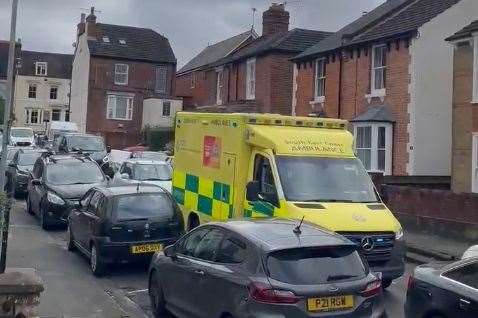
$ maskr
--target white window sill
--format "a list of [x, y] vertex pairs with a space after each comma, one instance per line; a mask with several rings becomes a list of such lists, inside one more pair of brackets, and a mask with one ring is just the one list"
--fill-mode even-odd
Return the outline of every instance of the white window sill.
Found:
[[127, 83], [118, 83], [116, 82], [113, 84], [122, 86], [126, 86], [129, 84]]
[[478, 100], [473, 100], [472, 99], [471, 104], [478, 104]]
[[126, 121], [130, 121], [133, 119], [118, 118], [108, 118], [106, 119], [111, 120]]
[[380, 98], [382, 102], [386, 96], [386, 89], [382, 89], [380, 90], [372, 90], [370, 94], [366, 94], [365, 97], [370, 104], [371, 99], [374, 98]]
[[314, 100], [309, 102], [309, 104], [313, 105], [316, 104], [325, 103], [325, 96], [316, 96]]

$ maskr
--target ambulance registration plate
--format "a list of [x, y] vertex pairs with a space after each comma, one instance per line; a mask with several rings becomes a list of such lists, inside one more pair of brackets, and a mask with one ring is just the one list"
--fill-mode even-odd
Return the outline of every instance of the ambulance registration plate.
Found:
[[309, 298], [307, 301], [308, 310], [314, 312], [336, 311], [349, 309], [354, 306], [354, 298], [350, 294], [346, 296], [340, 296], [317, 298]]
[[131, 252], [134, 254], [149, 253], [160, 251], [162, 250], [162, 245], [158, 243], [156, 244], [148, 244], [132, 246], [131, 248]]

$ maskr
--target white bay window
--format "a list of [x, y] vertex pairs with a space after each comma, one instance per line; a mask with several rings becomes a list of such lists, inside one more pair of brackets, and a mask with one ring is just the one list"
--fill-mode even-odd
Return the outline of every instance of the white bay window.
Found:
[[388, 123], [365, 122], [361, 123], [355, 123], [354, 126], [355, 144], [357, 156], [362, 162], [365, 168], [369, 171], [378, 172], [382, 172], [387, 175], [392, 174], [392, 159], [393, 131], [392, 124]]
[[114, 94], [112, 93], [107, 95], [107, 112], [106, 117], [107, 119], [122, 120], [132, 120], [133, 106], [134, 95], [128, 94]]

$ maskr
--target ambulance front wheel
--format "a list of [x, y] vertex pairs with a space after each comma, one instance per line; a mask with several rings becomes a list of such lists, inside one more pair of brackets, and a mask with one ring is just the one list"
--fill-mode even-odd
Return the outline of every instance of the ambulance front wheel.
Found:
[[191, 213], [188, 218], [188, 231], [190, 231], [199, 226], [200, 224], [199, 218], [197, 214], [193, 213]]

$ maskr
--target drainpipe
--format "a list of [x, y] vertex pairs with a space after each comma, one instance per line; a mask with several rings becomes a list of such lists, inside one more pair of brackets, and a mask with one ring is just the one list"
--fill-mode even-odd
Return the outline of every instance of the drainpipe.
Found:
[[340, 51], [339, 56], [339, 79], [338, 86], [339, 84], [338, 95], [338, 105], [337, 116], [340, 120], [341, 116], [341, 109], [342, 103], [341, 99], [342, 93], [341, 94], [342, 88], [342, 76], [343, 63], [342, 54]]

